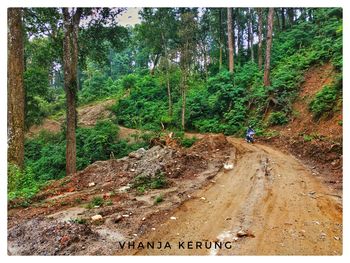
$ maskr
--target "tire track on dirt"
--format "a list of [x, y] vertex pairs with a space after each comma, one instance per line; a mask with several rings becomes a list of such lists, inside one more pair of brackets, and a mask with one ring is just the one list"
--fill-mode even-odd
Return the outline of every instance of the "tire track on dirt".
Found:
[[[168, 242], [172, 245], [171, 248], [133, 250], [125, 250], [124, 254], [149, 255], [338, 255], [342, 254], [342, 204], [330, 193], [330, 189], [323, 185], [299, 162], [292, 156], [280, 152], [269, 147], [257, 144], [251, 145], [244, 142], [240, 139], [229, 138], [229, 142], [237, 149], [231, 155], [230, 160], [234, 165], [234, 169], [227, 172], [222, 171], [215, 178], [215, 182], [197, 191], [192, 199], [184, 203], [174, 210], [171, 216], [177, 220], [169, 220], [160, 225], [153, 231], [147, 233], [135, 242]], [[230, 243], [230, 248], [215, 249], [213, 245], [215, 241]], [[184, 248], [178, 246], [179, 242], [184, 242]], [[212, 244], [211, 248], [205, 247], [206, 244]]]

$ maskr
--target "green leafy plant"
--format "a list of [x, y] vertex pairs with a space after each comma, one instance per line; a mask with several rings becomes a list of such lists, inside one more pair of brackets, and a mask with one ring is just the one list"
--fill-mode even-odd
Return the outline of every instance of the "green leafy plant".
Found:
[[152, 177], [140, 175], [134, 178], [132, 185], [132, 188], [136, 188], [139, 193], [144, 193], [146, 190], [151, 189], [158, 189], [163, 188], [167, 186], [167, 181], [165, 177], [162, 173], [160, 173], [153, 177]]
[[95, 207], [99, 207], [103, 205], [104, 204], [104, 200], [103, 198], [99, 196], [96, 196], [87, 204], [87, 208], [90, 209], [94, 208]]
[[159, 195], [155, 197], [154, 204], [158, 204], [162, 202], [164, 201], [162, 200], [164, 200], [162, 195]]
[[269, 120], [269, 124], [272, 125], [284, 125], [288, 123], [288, 119], [287, 115], [283, 112], [272, 112], [270, 115]]
[[35, 196], [43, 185], [44, 184], [39, 182], [35, 181], [33, 171], [29, 168], [23, 169], [25, 170], [20, 170], [18, 166], [9, 163], [8, 168], [8, 199], [11, 200], [18, 198], [22, 198], [27, 204], [27, 200]]
[[332, 111], [336, 103], [338, 92], [335, 88], [328, 86], [324, 86], [322, 90], [316, 94], [316, 95], [312, 101], [310, 102], [309, 107], [310, 111], [313, 113], [313, 118], [318, 119], [322, 116], [328, 116]]

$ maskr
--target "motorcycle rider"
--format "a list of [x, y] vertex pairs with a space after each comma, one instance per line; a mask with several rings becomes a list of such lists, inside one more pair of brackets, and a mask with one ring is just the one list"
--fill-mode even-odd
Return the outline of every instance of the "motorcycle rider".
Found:
[[252, 144], [254, 140], [253, 137], [254, 133], [255, 135], [255, 131], [251, 128], [253, 127], [249, 126], [246, 133], [246, 141], [248, 142], [252, 142]]

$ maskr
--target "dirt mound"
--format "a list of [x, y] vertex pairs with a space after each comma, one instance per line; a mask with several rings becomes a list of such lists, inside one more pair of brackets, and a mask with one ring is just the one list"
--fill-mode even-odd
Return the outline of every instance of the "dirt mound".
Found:
[[[85, 169], [71, 176], [66, 177], [53, 183], [35, 197], [35, 202], [29, 207], [24, 209], [18, 208], [10, 209], [8, 214], [9, 242], [9, 252], [18, 255], [42, 255], [87, 254], [91, 255], [102, 254], [114, 255], [117, 242], [121, 240], [133, 240], [139, 235], [156, 227], [170, 216], [168, 212], [190, 198], [195, 190], [211, 183], [211, 179], [219, 172], [233, 149], [223, 135], [209, 135], [198, 141], [190, 148], [183, 148], [175, 144], [171, 147], [164, 145], [157, 145], [147, 150], [142, 148], [121, 159], [96, 162]], [[147, 178], [145, 183], [158, 178], [162, 173], [166, 184], [154, 187], [147, 185], [143, 186], [142, 191], [132, 185], [138, 177]], [[102, 221], [97, 225], [93, 224], [92, 217], [97, 215], [102, 216]], [[81, 226], [72, 222], [85, 222]]]
[[72, 176], [67, 177], [52, 184], [45, 192], [41, 194], [41, 198], [68, 192], [78, 191], [89, 188], [89, 184], [94, 184], [94, 189], [99, 188], [103, 188], [106, 190], [112, 190], [128, 183], [134, 178], [138, 176], [142, 176], [152, 178], [162, 173], [169, 178], [190, 178], [196, 176], [201, 172], [208, 168], [209, 163], [217, 168], [221, 168], [223, 163], [229, 154], [230, 146], [224, 135], [208, 135], [198, 141], [190, 148], [186, 149], [178, 147], [174, 148], [166, 146], [155, 146], [147, 150], [143, 148], [131, 153], [126, 157], [117, 160], [113, 159], [106, 161], [98, 161]]
[[195, 143], [194, 144], [190, 149], [191, 149], [191, 151], [199, 153], [204, 154], [207, 152], [219, 151], [226, 150], [229, 148], [229, 143], [226, 138], [223, 134], [219, 134], [217, 135], [206, 135], [201, 139]]
[[89, 226], [71, 222], [60, 222], [44, 219], [34, 219], [21, 225], [14, 227], [8, 231], [8, 242], [11, 243], [9, 254], [34, 255], [69, 255], [76, 250], [81, 249], [88, 240], [92, 240], [97, 238], [96, 233], [93, 233]]
[[[90, 127], [96, 125], [96, 122], [99, 120], [107, 119], [111, 113], [107, 108], [115, 103], [115, 100], [111, 99], [105, 101], [90, 105], [86, 105], [78, 108], [77, 110], [78, 114], [78, 125], [81, 126]], [[29, 138], [41, 133], [39, 132], [45, 130], [49, 132], [56, 133], [61, 130], [61, 126], [64, 122], [65, 118], [65, 113], [56, 120], [53, 120], [48, 118], [43, 120], [42, 124], [38, 125], [33, 125], [26, 134]]]
[[29, 130], [25, 136], [32, 137], [40, 133], [40, 131], [45, 130], [52, 133], [57, 133], [61, 131], [61, 122], [49, 119], [45, 119], [41, 125], [33, 125]]
[[97, 104], [89, 105], [78, 108], [78, 124], [82, 126], [94, 126], [98, 120], [106, 119], [110, 115], [110, 111], [107, 108], [115, 103], [115, 100], [111, 99], [112, 100], [107, 100], [99, 103]]

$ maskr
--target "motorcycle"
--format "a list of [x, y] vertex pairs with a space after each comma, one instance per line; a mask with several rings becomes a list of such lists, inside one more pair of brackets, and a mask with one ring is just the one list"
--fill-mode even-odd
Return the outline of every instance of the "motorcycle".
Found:
[[246, 135], [246, 139], [247, 143], [252, 143], [253, 145], [254, 141], [254, 133], [250, 134], [248, 134]]

